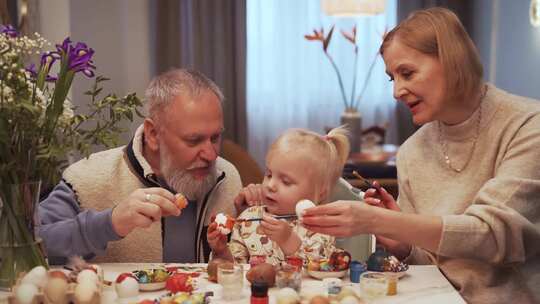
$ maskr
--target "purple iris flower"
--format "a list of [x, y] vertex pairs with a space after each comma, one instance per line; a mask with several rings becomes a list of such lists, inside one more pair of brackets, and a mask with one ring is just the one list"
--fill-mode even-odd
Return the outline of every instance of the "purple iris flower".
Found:
[[[35, 64], [32, 64], [24, 69], [30, 73], [32, 77], [37, 78], [38, 74], [37, 70], [36, 69]], [[57, 79], [57, 77], [53, 76], [47, 74], [45, 81], [50, 82], [55, 82]]]
[[85, 43], [79, 42], [73, 47], [71, 40], [68, 36], [61, 45], [56, 45], [58, 55], [59, 54], [67, 54], [68, 62], [68, 68], [74, 72], [81, 72], [88, 77], [93, 77], [94, 73], [93, 71], [95, 68], [91, 59], [94, 53], [93, 49], [88, 47]]
[[9, 25], [0, 25], [0, 33], [5, 34], [11, 38], [15, 38], [18, 36], [18, 32], [17, 31], [13, 26], [8, 24]]

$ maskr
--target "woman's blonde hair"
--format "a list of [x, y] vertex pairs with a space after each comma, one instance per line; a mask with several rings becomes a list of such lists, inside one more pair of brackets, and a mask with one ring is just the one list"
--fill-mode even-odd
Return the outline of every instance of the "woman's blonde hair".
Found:
[[348, 158], [350, 147], [348, 136], [349, 132], [343, 126], [332, 129], [327, 135], [323, 135], [304, 129], [290, 129], [285, 132], [275, 140], [268, 151], [268, 156], [277, 151], [281, 153], [289, 153], [294, 151], [296, 153], [305, 153], [305, 159], [310, 162], [315, 191], [324, 193], [326, 197], [318, 197], [318, 201], [322, 201], [327, 197], [339, 178], [342, 174], [343, 168]]
[[385, 35], [379, 51], [381, 56], [394, 39], [398, 39], [403, 44], [420, 52], [438, 58], [443, 67], [446, 81], [446, 92], [447, 100], [463, 100], [475, 95], [482, 86], [483, 69], [477, 49], [464, 28], [458, 17], [450, 10], [439, 7], [435, 7], [414, 12], [407, 18]]

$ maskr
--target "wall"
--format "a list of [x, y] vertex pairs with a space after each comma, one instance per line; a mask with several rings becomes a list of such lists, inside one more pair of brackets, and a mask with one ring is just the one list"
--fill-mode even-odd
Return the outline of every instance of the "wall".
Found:
[[533, 27], [529, 21], [529, 12], [530, 0], [503, 1], [499, 0], [475, 0], [475, 20], [473, 38], [479, 49], [486, 71], [486, 79], [503, 89], [516, 94], [540, 99], [540, 83], [538, 75], [540, 68], [540, 27]]
[[[94, 62], [97, 67], [96, 74], [105, 76], [111, 80], [105, 83], [103, 92], [115, 92], [119, 97], [135, 91], [142, 99], [144, 91], [150, 80], [150, 71], [149, 0], [121, 0], [109, 1], [105, 0], [83, 1], [56, 0], [39, 6], [41, 31], [44, 37], [54, 43], [61, 42], [66, 36], [70, 36], [72, 41], [81, 41], [86, 43], [95, 50]], [[93, 85], [93, 80], [86, 79], [82, 74], [76, 77], [72, 89], [72, 99], [74, 105], [83, 107], [90, 100], [83, 94]], [[126, 123], [124, 127], [134, 131], [142, 120], [138, 119], [133, 123]], [[123, 137], [123, 143], [129, 141], [132, 132], [127, 132]]]

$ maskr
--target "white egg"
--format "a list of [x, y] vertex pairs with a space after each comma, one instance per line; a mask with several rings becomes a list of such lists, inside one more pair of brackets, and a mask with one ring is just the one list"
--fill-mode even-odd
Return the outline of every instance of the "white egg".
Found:
[[35, 285], [31, 283], [23, 283], [17, 287], [16, 292], [16, 297], [17, 301], [21, 304], [28, 304], [32, 303], [33, 299], [37, 295], [38, 291], [38, 287]]
[[337, 297], [338, 300], [341, 300], [349, 296], [357, 297], [358, 295], [354, 288], [351, 286], [343, 286]]
[[301, 219], [303, 211], [306, 209], [313, 207], [315, 207], [315, 205], [312, 201], [308, 200], [300, 200], [296, 205], [295, 209], [297, 217], [300, 219]]
[[93, 282], [97, 286], [99, 282], [99, 278], [97, 274], [93, 270], [87, 269], [83, 269], [77, 276], [77, 283], [89, 282]]
[[96, 284], [91, 281], [84, 281], [76, 285], [74, 293], [76, 299], [80, 304], [89, 303], [91, 302], [94, 295], [98, 290]]
[[21, 283], [27, 283], [35, 285], [37, 287], [44, 287], [47, 280], [47, 270], [42, 266], [38, 266], [36, 267], [35, 267], [22, 278]]
[[45, 287], [44, 292], [47, 298], [53, 303], [66, 303], [67, 297], [68, 282], [63, 278], [57, 277], [49, 278], [49, 279]]
[[347, 296], [340, 301], [339, 303], [342, 304], [358, 304], [360, 303], [356, 297], [349, 295], [351, 296]]
[[305, 300], [309, 302], [313, 298], [320, 295], [325, 295], [327, 294], [323, 291], [319, 289], [310, 289], [302, 288], [300, 292], [300, 297]]
[[115, 287], [117, 294], [119, 298], [127, 298], [134, 297], [138, 296], [139, 292], [139, 285], [137, 280], [131, 277], [127, 277], [123, 279], [121, 283], [115, 283]]
[[276, 300], [277, 304], [292, 304], [299, 303], [300, 299], [298, 293], [293, 289], [289, 287], [287, 287], [279, 290], [276, 294]]

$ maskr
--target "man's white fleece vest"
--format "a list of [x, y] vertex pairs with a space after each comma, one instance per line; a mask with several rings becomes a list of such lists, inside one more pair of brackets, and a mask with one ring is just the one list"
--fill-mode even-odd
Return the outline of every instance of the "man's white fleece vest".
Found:
[[[72, 187], [82, 208], [89, 208], [97, 210], [102, 210], [113, 207], [124, 199], [131, 193], [137, 189], [146, 187], [142, 182], [140, 177], [131, 167], [123, 146], [113, 149], [93, 154], [88, 159], [84, 159], [68, 167], [64, 172], [63, 177]], [[96, 257], [93, 261], [98, 262], [162, 262], [162, 232], [161, 221], [153, 223], [149, 228], [138, 228], [134, 230], [127, 236], [119, 241], [109, 242], [105, 255]], [[198, 203], [197, 219], [204, 218], [204, 225], [200, 225], [199, 231], [195, 231], [195, 226], [192, 233], [197, 233], [198, 259], [203, 262], [202, 253], [201, 231], [203, 226], [207, 226], [211, 215], [221, 212], [235, 214], [233, 200], [242, 187], [240, 177], [235, 167], [224, 159], [218, 157], [216, 164], [218, 176], [224, 171], [226, 177], [217, 185], [209, 196], [205, 210], [201, 210], [201, 202]], [[139, 161], [141, 149], [140, 138], [134, 138], [133, 149], [139, 154], [137, 158]], [[100, 229], [100, 227], [92, 227], [88, 229]], [[202, 217], [198, 216], [203, 212]], [[143, 159], [143, 163], [147, 164]]]

